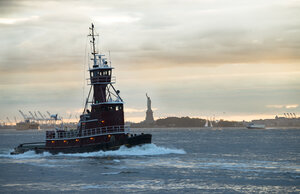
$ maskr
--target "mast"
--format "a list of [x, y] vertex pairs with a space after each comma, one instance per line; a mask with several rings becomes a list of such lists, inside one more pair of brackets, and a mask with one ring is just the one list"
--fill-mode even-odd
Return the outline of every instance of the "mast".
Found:
[[90, 27], [91, 33], [87, 36], [91, 36], [92, 38], [92, 40], [90, 41], [92, 44], [92, 50], [93, 60], [94, 62], [93, 67], [97, 67], [96, 60], [96, 56], [97, 52], [96, 54], [95, 41], [95, 36], [96, 36], [94, 32], [94, 25], [92, 22], [91, 26], [93, 27]]
[[[123, 99], [119, 96], [120, 91], [115, 89], [113, 85], [115, 82], [115, 76], [112, 76], [112, 70], [114, 69], [110, 64], [110, 55], [108, 61], [104, 54], [98, 54], [96, 47], [95, 36], [99, 36], [95, 31], [94, 24], [92, 23], [89, 29], [90, 31], [88, 35], [90, 37], [91, 51], [92, 56], [89, 60], [93, 61], [93, 66], [89, 70], [89, 76], [88, 83], [91, 87], [87, 98], [81, 119], [83, 121], [90, 120], [86, 124], [82, 125], [81, 129], [86, 128], [91, 128], [107, 126], [124, 125]], [[88, 104], [90, 104], [91, 109], [88, 109]], [[89, 100], [91, 95], [92, 99]]]

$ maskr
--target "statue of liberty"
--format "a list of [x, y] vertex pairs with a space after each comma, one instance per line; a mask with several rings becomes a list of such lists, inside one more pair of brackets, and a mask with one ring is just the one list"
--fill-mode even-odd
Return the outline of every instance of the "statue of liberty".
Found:
[[149, 96], [148, 96], [146, 92], [147, 102], [147, 110], [151, 110], [151, 100]]
[[148, 96], [146, 92], [147, 102], [147, 106], [146, 117], [145, 122], [149, 124], [153, 123], [154, 121], [153, 112], [151, 108], [151, 100], [149, 96]]

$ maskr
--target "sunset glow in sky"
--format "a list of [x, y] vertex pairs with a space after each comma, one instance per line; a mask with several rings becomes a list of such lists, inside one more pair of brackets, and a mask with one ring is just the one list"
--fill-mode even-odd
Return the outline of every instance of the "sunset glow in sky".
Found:
[[222, 119], [248, 120], [260, 118], [273, 118], [286, 112], [300, 114], [300, 1], [296, 0], [179, 0], [158, 0], [146, 1], [142, 0], [108, 1], [75, 1], [1, 0], [0, 5], [0, 107], [0, 117], [2, 121], [15, 116], [20, 120], [19, 110], [58, 113], [65, 118], [70, 114], [81, 113], [83, 106], [83, 102], [88, 90], [84, 78], [84, 73], [88, 68], [86, 51], [90, 50], [87, 37], [89, 25], [94, 22], [96, 31], [100, 34], [98, 44], [100, 51], [107, 55], [111, 52], [112, 66], [116, 67], [113, 73], [117, 78], [116, 86], [125, 102], [125, 118], [129, 121], [140, 121], [145, 118], [146, 104], [146, 91], [151, 98], [155, 119], [170, 116], [184, 116]]

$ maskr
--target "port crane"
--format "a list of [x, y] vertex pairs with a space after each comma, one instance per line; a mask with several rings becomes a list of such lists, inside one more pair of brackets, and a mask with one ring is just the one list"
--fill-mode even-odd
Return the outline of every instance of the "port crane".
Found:
[[50, 118], [50, 120], [53, 119], [56, 121], [57, 120], [61, 120], [62, 118], [57, 116], [59, 115], [58, 114], [54, 114], [50, 115], [52, 114], [48, 111], [46, 111]]
[[30, 110], [29, 113], [32, 117], [32, 118], [36, 120], [36, 119]]
[[45, 120], [45, 118], [40, 111], [37, 111], [38, 113], [41, 117], [41, 118]]
[[34, 111], [34, 114], [37, 119], [39, 119], [41, 118], [38, 118], [36, 111]]
[[25, 115], [20, 109], [19, 111], [20, 113], [25, 120], [29, 119], [28, 118], [27, 115]]
[[72, 118], [72, 114], [71, 112], [68, 119], [70, 122], [71, 116]]
[[8, 117], [6, 117], [7, 120], [9, 124], [13, 124], [12, 123]]

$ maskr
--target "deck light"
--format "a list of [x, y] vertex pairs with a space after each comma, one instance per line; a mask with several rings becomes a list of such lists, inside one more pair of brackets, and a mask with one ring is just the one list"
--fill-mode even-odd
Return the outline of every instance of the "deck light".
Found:
[[101, 123], [104, 123], [106, 121], [102, 120]]
[[76, 142], [79, 142], [79, 139], [76, 139]]
[[51, 143], [55, 143], [56, 142], [52, 140]]
[[94, 137], [90, 137], [90, 140], [94, 140]]
[[67, 143], [67, 140], [64, 140], [64, 143]]

